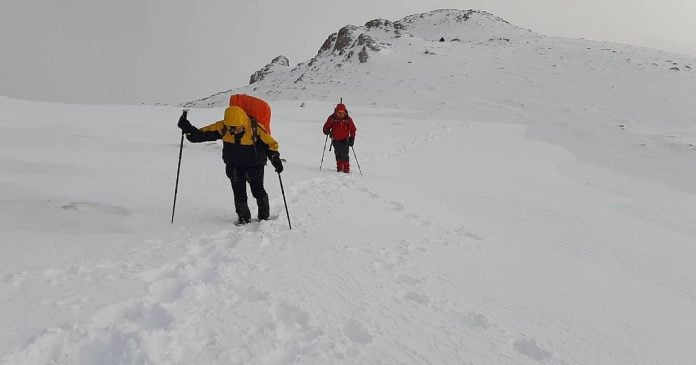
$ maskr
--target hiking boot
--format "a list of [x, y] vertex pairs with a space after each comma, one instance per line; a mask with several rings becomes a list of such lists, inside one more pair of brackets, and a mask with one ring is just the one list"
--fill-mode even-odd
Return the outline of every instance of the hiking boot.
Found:
[[239, 217], [237, 221], [236, 220], [235, 225], [240, 226], [240, 225], [244, 225], [250, 223], [250, 218], [243, 218]]
[[251, 214], [246, 201], [238, 203], [235, 203], [235, 209], [238, 216], [238, 223], [244, 224], [249, 222], [251, 217]]
[[268, 195], [264, 196], [264, 197], [257, 199], [258, 211], [258, 219], [261, 220], [265, 220], [269, 219], [270, 212]]

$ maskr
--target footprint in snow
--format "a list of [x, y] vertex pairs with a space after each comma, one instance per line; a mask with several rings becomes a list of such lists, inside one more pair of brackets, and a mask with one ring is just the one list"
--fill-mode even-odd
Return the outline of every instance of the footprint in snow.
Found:
[[424, 295], [411, 291], [405, 291], [407, 292], [403, 292], [399, 293], [398, 298], [399, 298], [401, 302], [409, 301], [422, 305], [426, 305], [430, 302], [430, 298]]
[[463, 323], [472, 328], [481, 328], [485, 329], [490, 327], [490, 323], [487, 317], [480, 313], [470, 312], [462, 315], [461, 320]]
[[92, 321], [89, 325], [90, 329], [107, 329], [112, 333], [117, 333], [121, 331], [120, 327], [137, 328], [150, 331], [155, 330], [164, 330], [170, 328], [175, 321], [175, 317], [159, 303], [150, 303], [142, 301], [134, 301], [119, 304], [111, 305], [104, 308], [95, 313], [92, 317]]
[[402, 283], [407, 285], [412, 286], [419, 284], [422, 280], [415, 278], [403, 273], [396, 275], [396, 280]]
[[362, 323], [354, 319], [349, 319], [343, 326], [343, 332], [345, 336], [349, 338], [352, 342], [360, 344], [367, 344], [372, 343], [373, 337], [365, 328]]
[[402, 211], [404, 208], [403, 204], [400, 203], [395, 201], [388, 202], [392, 205], [391, 206], [392, 210], [397, 211]]
[[461, 234], [465, 237], [475, 240], [479, 241], [484, 239], [484, 238], [477, 234], [469, 231], [463, 226], [454, 230], [457, 234]]
[[480, 236], [474, 233], [470, 232], [465, 232], [464, 235], [465, 237], [480, 241], [481, 240], [483, 240], [484, 239]]
[[91, 202], [73, 202], [68, 204], [62, 205], [61, 208], [68, 211], [74, 211], [84, 213], [101, 213], [110, 215], [125, 216], [129, 216], [130, 212], [125, 208], [117, 206], [103, 204]]
[[536, 342], [534, 339], [524, 338], [519, 338], [513, 342], [513, 346], [514, 350], [539, 362], [547, 360], [551, 358], [551, 353], [545, 350], [536, 344]]

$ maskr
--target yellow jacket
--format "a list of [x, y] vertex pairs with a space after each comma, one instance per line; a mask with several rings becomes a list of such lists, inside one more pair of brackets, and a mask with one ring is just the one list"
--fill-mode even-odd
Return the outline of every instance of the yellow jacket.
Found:
[[192, 142], [213, 141], [219, 139], [223, 139], [223, 159], [226, 164], [243, 167], [265, 165], [267, 154], [274, 152], [278, 152], [279, 146], [277, 141], [267, 133], [264, 127], [260, 124], [252, 122], [242, 108], [231, 106], [225, 109], [224, 119], [201, 128], [196, 132], [187, 134], [187, 139]]

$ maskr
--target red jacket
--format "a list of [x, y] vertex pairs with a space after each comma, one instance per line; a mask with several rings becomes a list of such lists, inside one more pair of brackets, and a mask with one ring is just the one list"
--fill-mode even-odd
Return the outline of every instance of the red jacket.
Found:
[[339, 140], [339, 141], [348, 139], [349, 137], [354, 139], [356, 134], [356, 128], [352, 119], [348, 116], [342, 119], [338, 119], [335, 114], [330, 115], [327, 120], [323, 127], [324, 134], [331, 134], [333, 140]]

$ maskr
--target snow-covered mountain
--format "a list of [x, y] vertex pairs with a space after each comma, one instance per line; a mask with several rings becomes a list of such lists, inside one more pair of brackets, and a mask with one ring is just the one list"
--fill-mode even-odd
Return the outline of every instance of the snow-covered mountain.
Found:
[[[486, 12], [453, 10], [437, 10], [428, 13], [413, 15], [397, 21], [378, 19], [367, 22], [364, 26], [347, 25], [328, 37], [314, 57], [291, 68], [284, 56], [280, 64], [275, 60], [253, 76], [251, 84], [243, 88], [228, 91], [188, 103], [199, 107], [224, 105], [230, 93], [247, 92], [271, 99], [306, 99], [336, 101], [339, 97], [364, 105], [395, 106], [412, 105], [442, 112], [465, 113], [471, 105], [483, 100], [495, 103], [535, 106], [540, 103], [538, 96], [543, 96], [545, 105], [562, 103], [569, 101], [591, 105], [630, 101], [637, 114], [642, 114], [654, 104], [664, 102], [653, 97], [655, 90], [677, 86], [693, 86], [696, 75], [696, 58], [632, 46], [584, 40], [543, 36], [515, 26]], [[647, 75], [658, 84], [646, 86], [643, 81]], [[688, 101], [690, 96], [683, 95], [676, 103]], [[393, 90], [408, 90], [405, 94]]]
[[[221, 119], [230, 92], [248, 92], [271, 100], [274, 133], [286, 162], [282, 178], [293, 229], [289, 229], [279, 177], [268, 167], [265, 181], [274, 220], [235, 227], [232, 194], [221, 158], [221, 143], [184, 144], [174, 225], [170, 221], [181, 134], [175, 125], [182, 110], [167, 106], [93, 106], [56, 104], [0, 98], [0, 364], [695, 364], [692, 341], [696, 336], [696, 120], [694, 57], [623, 45], [542, 36], [517, 27], [485, 12], [441, 10], [393, 21], [374, 20], [361, 27], [348, 26], [329, 36], [315, 58], [294, 67], [282, 56], [253, 75], [251, 85], [196, 102], [188, 117], [197, 127]], [[334, 172], [334, 158], [320, 129], [339, 97], [343, 97], [358, 128], [350, 175]]]

